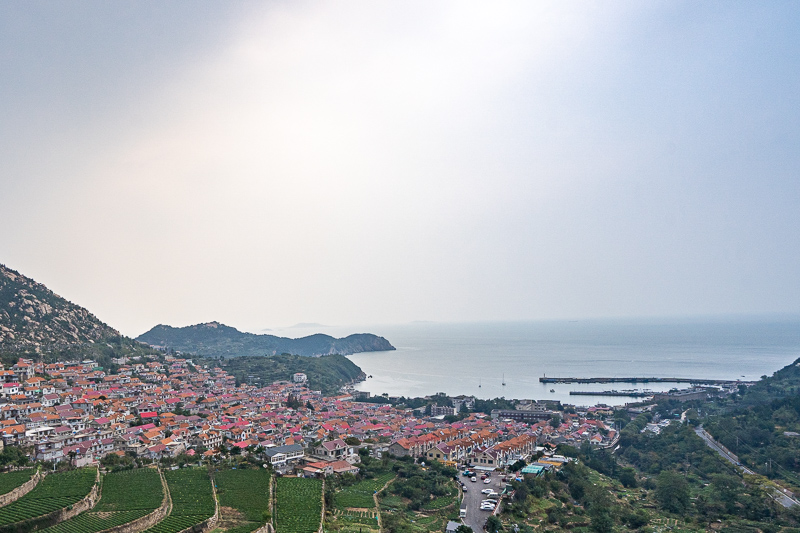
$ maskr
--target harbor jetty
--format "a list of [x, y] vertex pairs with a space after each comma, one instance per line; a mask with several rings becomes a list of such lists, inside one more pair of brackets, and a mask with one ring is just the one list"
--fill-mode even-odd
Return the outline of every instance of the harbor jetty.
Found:
[[694, 385], [715, 385], [719, 386], [743, 384], [749, 384], [752, 382], [744, 382], [740, 380], [722, 380], [690, 378], [662, 377], [603, 377], [587, 378], [565, 377], [548, 377], [544, 376], [539, 378], [540, 383], [579, 384], [629, 383], [686, 383]]
[[625, 391], [609, 390], [607, 391], [570, 391], [569, 394], [572, 395], [595, 396], [607, 396], [630, 397], [635, 397], [640, 398], [652, 396], [656, 393], [652, 391]]

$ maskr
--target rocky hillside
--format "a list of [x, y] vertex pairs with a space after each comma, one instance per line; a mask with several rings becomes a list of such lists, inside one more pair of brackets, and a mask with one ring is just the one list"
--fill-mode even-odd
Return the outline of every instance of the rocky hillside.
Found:
[[22, 356], [48, 361], [89, 358], [97, 359], [106, 366], [110, 366], [110, 358], [125, 355], [136, 355], [155, 352], [150, 348], [124, 336], [100, 320], [84, 308], [70, 302], [54, 293], [45, 286], [0, 263], [0, 359], [7, 364]]
[[135, 339], [155, 347], [210, 357], [260, 356], [287, 353], [306, 356], [317, 356], [331, 354], [347, 355], [360, 352], [383, 351], [396, 349], [384, 338], [371, 334], [357, 334], [338, 339], [324, 334], [318, 334], [296, 339], [240, 332], [234, 328], [215, 322], [177, 328], [164, 325], [157, 326]]
[[120, 335], [117, 331], [102, 322], [85, 309], [72, 303], [57, 295], [44, 286], [3, 265], [0, 265], [0, 347], [7, 349], [23, 349], [50, 346], [58, 347], [72, 344], [98, 341], [105, 338]]

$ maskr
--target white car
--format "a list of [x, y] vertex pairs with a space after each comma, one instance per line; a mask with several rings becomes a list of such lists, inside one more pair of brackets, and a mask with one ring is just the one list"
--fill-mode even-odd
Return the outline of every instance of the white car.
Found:
[[488, 488], [486, 489], [481, 490], [482, 494], [489, 494], [493, 492], [493, 489]]
[[486, 478], [484, 481], [484, 484], [488, 484], [492, 481], [491, 480], [490, 478]]
[[497, 504], [497, 500], [491, 499], [481, 500], [481, 505], [493, 505], [493, 506]]
[[471, 482], [476, 482], [477, 480], [477, 478], [473, 476], [472, 478], [471, 476]]
[[480, 506], [480, 510], [489, 511], [494, 511], [495, 507], [494, 505], [488, 504], [486, 505], [482, 505]]

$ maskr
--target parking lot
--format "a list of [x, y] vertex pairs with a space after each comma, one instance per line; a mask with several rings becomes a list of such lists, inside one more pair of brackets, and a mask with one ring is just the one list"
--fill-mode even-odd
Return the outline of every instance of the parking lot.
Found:
[[[492, 489], [498, 493], [502, 493], [505, 483], [501, 481], [501, 474], [497, 473], [492, 473], [489, 477], [491, 483], [485, 484], [480, 478], [482, 472], [477, 472], [477, 482], [471, 482], [469, 478], [461, 475], [463, 472], [463, 468], [459, 475], [460, 481], [465, 484], [466, 490], [461, 507], [467, 509], [467, 516], [463, 519], [464, 523], [472, 528], [477, 533], [483, 531], [483, 526], [488, 517], [491, 515], [491, 511], [480, 509], [480, 502], [488, 497], [480, 492], [485, 489]], [[494, 498], [499, 501], [499, 496]]]

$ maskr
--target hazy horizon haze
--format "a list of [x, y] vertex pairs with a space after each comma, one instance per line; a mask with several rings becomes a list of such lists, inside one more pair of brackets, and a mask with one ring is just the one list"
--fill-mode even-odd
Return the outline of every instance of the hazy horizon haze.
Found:
[[0, 156], [4, 163], [0, 178], [0, 262], [42, 283], [132, 337], [160, 323], [179, 326], [215, 320], [249, 332], [296, 323], [367, 324], [430, 320], [443, 322], [800, 313], [800, 5], [792, 2], [669, 2], [543, 3], [405, 2], [370, 3], [278, 2], [122, 4], [32, 1], [0, 5]]

